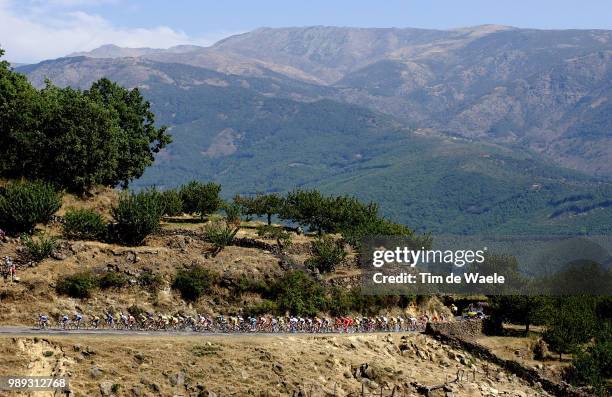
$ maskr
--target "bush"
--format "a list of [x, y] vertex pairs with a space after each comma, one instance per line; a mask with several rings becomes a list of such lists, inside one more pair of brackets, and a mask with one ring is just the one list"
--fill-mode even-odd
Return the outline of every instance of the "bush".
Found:
[[338, 265], [343, 261], [347, 254], [344, 249], [343, 242], [335, 240], [330, 236], [325, 235], [316, 239], [316, 240], [311, 243], [313, 253], [313, 257], [309, 258], [306, 262], [307, 266], [318, 269], [319, 272], [324, 273], [333, 271], [337, 265]]
[[175, 190], [166, 190], [161, 193], [161, 197], [164, 207], [163, 214], [167, 216], [175, 216], [179, 215], [183, 213], [183, 201], [179, 193]]
[[25, 247], [25, 253], [29, 259], [35, 262], [39, 262], [50, 256], [57, 246], [57, 237], [42, 235], [36, 239], [35, 239], [30, 236], [26, 235], [22, 235], [22, 241]]
[[554, 351], [556, 351], [561, 359], [563, 353], [571, 353], [577, 351], [580, 345], [586, 343], [594, 336], [597, 326], [597, 321], [594, 307], [589, 307], [590, 303], [585, 297], [579, 296], [573, 296], [569, 297], [559, 297], [555, 305], [555, 311], [550, 314], [546, 330], [543, 335], [544, 339]]
[[262, 315], [271, 314], [279, 314], [278, 305], [274, 301], [268, 300], [263, 300], [262, 302], [255, 304], [246, 307], [244, 311], [244, 315], [248, 317], [258, 317]]
[[197, 266], [187, 270], [180, 270], [177, 274], [172, 284], [172, 288], [178, 290], [185, 301], [195, 301], [204, 294], [210, 291], [210, 289], [215, 279], [214, 275], [202, 267]]
[[64, 236], [70, 239], [93, 240], [100, 240], [105, 237], [108, 225], [100, 214], [90, 209], [78, 209], [76, 210], [69, 210], [64, 217], [63, 232]]
[[234, 292], [238, 295], [245, 292], [252, 292], [261, 294], [267, 291], [268, 287], [265, 281], [249, 276], [243, 275], [236, 280], [234, 288]]
[[612, 386], [608, 383], [612, 376], [612, 341], [608, 335], [607, 339], [597, 341], [594, 345], [589, 347], [586, 351], [577, 354], [572, 363], [572, 366], [568, 372], [569, 374], [568, 378], [571, 383], [580, 386], [591, 385], [599, 395], [605, 396], [612, 392]]
[[10, 183], [4, 188], [0, 190], [0, 228], [11, 234], [31, 233], [37, 223], [48, 223], [53, 215], [61, 206], [62, 198], [61, 194], [57, 193], [51, 185], [40, 182], [21, 182], [17, 183]]
[[160, 220], [164, 210], [164, 206], [162, 202], [160, 193], [154, 190], [148, 190], [139, 193], [125, 194], [120, 197], [118, 205], [112, 209], [112, 213], [113, 217], [116, 222], [114, 233], [117, 240], [127, 245], [140, 245], [146, 237], [159, 229], [160, 224]]
[[133, 305], [129, 307], [128, 306], [127, 312], [135, 318], [138, 319], [142, 316], [140, 315], [146, 315], [146, 310], [141, 307], [137, 305]]
[[56, 290], [58, 294], [67, 295], [74, 298], [89, 298], [92, 292], [97, 286], [96, 278], [90, 273], [81, 273], [64, 277], [63, 279], [59, 280], [56, 286]]
[[411, 237], [413, 238], [414, 246], [419, 247], [423, 246], [427, 247], [431, 245], [431, 240], [426, 236], [422, 237], [418, 236], [414, 236], [412, 231], [407, 227], [403, 225], [395, 223], [383, 218], [375, 218], [363, 222], [363, 223], [353, 225], [342, 230], [342, 234], [345, 241], [354, 247], [358, 247], [363, 238], [369, 236], [388, 236]]
[[179, 193], [183, 203], [183, 210], [188, 213], [198, 213], [203, 217], [208, 214], [213, 213], [218, 210], [222, 203], [222, 201], [219, 195], [222, 187], [218, 184], [212, 183], [205, 184], [197, 181], [192, 181], [187, 184], [180, 187]]
[[121, 288], [126, 286], [129, 282], [128, 277], [123, 273], [114, 271], [110, 271], [103, 274], [98, 280], [98, 284], [100, 288], [104, 289], [117, 288]]
[[259, 225], [257, 228], [257, 232], [258, 236], [265, 238], [274, 239], [277, 241], [277, 245], [281, 248], [289, 247], [292, 243], [292, 235], [283, 228], [270, 225]]
[[322, 286], [302, 271], [288, 272], [272, 286], [270, 292], [270, 297], [275, 300], [281, 313], [288, 313], [299, 316], [314, 316], [319, 312], [325, 310], [326, 306], [325, 290]]
[[163, 283], [163, 278], [159, 274], [155, 274], [150, 271], [142, 271], [138, 277], [138, 284], [142, 287], [148, 290], [153, 293], [158, 291], [162, 287]]
[[241, 221], [242, 209], [240, 205], [236, 203], [223, 203], [223, 209], [226, 215], [226, 221], [230, 224], [234, 225], [239, 226]]
[[222, 251], [226, 246], [232, 243], [239, 229], [238, 227], [234, 227], [224, 222], [213, 222], [203, 227], [204, 240], [213, 244], [213, 254], [215, 255]]

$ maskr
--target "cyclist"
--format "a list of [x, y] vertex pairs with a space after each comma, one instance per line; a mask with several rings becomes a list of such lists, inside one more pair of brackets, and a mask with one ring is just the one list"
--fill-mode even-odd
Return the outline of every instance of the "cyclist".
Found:
[[62, 329], [67, 329], [69, 322], [70, 321], [68, 315], [63, 315], [61, 318], [61, 325]]
[[108, 312], [106, 316], [106, 323], [109, 328], [114, 328], [114, 318], [111, 312]]
[[91, 326], [95, 329], [97, 329], [99, 325], [100, 321], [100, 317], [96, 315], [91, 319]]
[[43, 329], [46, 329], [48, 326], [48, 317], [45, 315], [41, 313], [40, 315], [39, 313], [39, 327]]
[[76, 329], [79, 329], [81, 321], [82, 321], [83, 317], [80, 313], [76, 312], [74, 316], [74, 320], [73, 320], [75, 324]]

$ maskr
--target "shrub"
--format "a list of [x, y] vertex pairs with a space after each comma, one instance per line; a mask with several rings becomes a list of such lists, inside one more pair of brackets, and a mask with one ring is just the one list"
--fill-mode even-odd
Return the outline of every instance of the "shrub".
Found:
[[172, 288], [178, 290], [185, 301], [195, 301], [205, 293], [209, 291], [215, 279], [214, 275], [202, 267], [197, 266], [187, 270], [180, 270], [177, 274], [172, 284]]
[[265, 281], [249, 276], [243, 275], [236, 280], [234, 288], [234, 293], [239, 294], [245, 292], [265, 293], [268, 287]]
[[57, 293], [69, 296], [75, 298], [87, 298], [91, 296], [91, 292], [95, 289], [97, 285], [96, 278], [90, 273], [81, 273], [67, 276], [58, 281], [56, 288]]
[[420, 237], [417, 242], [417, 238], [409, 228], [403, 225], [395, 223], [383, 218], [375, 218], [364, 221], [363, 223], [355, 224], [342, 230], [342, 234], [345, 241], [354, 247], [358, 247], [363, 238], [369, 236], [390, 236], [413, 237], [415, 246], [419, 247], [423, 246], [426, 247], [431, 245], [431, 241], [426, 237]]
[[203, 229], [204, 239], [213, 244], [213, 254], [215, 255], [222, 251], [226, 246], [232, 243], [239, 229], [238, 227], [234, 227], [224, 222], [213, 222], [204, 226]]
[[589, 341], [594, 334], [597, 326], [597, 321], [594, 307], [589, 307], [590, 302], [582, 296], [570, 297], [560, 297], [556, 303], [554, 312], [550, 314], [546, 330], [543, 335], [544, 339], [554, 351], [556, 351], [561, 359], [563, 353], [571, 353], [577, 350], [579, 346]]
[[180, 215], [183, 211], [183, 201], [179, 193], [175, 190], [166, 190], [161, 193], [161, 197], [164, 207], [163, 214], [167, 216], [175, 216]]
[[598, 395], [607, 396], [612, 390], [612, 386], [608, 383], [612, 376], [612, 341], [608, 335], [608, 339], [599, 340], [585, 351], [577, 354], [572, 363], [572, 367], [568, 370], [568, 377], [571, 383], [580, 386], [588, 385], [593, 386]]
[[288, 312], [294, 315], [301, 316], [314, 316], [319, 312], [325, 310], [326, 306], [325, 290], [322, 286], [302, 271], [288, 272], [272, 286], [270, 292], [270, 297], [275, 300], [279, 310], [282, 313]]
[[26, 235], [22, 235], [22, 241], [25, 247], [25, 253], [29, 259], [35, 262], [39, 262], [50, 256], [57, 246], [57, 238], [53, 236], [42, 235], [35, 239], [30, 236]]
[[20, 182], [8, 184], [5, 188], [0, 189], [0, 227], [10, 234], [31, 233], [37, 223], [48, 223], [52, 216], [61, 206], [61, 202], [62, 198], [61, 194], [57, 193], [51, 185], [40, 182]]
[[257, 228], [257, 232], [258, 236], [265, 238], [275, 239], [279, 248], [283, 248], [288, 247], [292, 244], [292, 235], [283, 228], [270, 225], [259, 225]]
[[146, 310], [141, 307], [137, 305], [133, 305], [129, 307], [128, 306], [127, 312], [135, 318], [138, 319], [142, 316], [140, 315], [146, 315]]
[[113, 217], [116, 222], [114, 233], [117, 240], [128, 245], [140, 245], [146, 237], [159, 229], [160, 221], [164, 208], [159, 192], [152, 190], [148, 190], [142, 192], [122, 195], [117, 206], [112, 209], [112, 213]]
[[129, 282], [128, 277], [123, 273], [114, 271], [110, 271], [103, 274], [98, 280], [98, 284], [100, 288], [104, 289], [117, 288], [121, 288], [126, 286]]
[[163, 283], [163, 278], [159, 274], [155, 274], [150, 271], [142, 271], [138, 277], [138, 284], [142, 287], [152, 292], [156, 292], [162, 287]]
[[226, 221], [231, 224], [238, 226], [240, 225], [242, 212], [242, 208], [239, 204], [235, 203], [223, 203], [223, 210], [226, 215]]
[[64, 217], [63, 232], [65, 238], [87, 240], [98, 240], [103, 239], [107, 231], [107, 225], [102, 216], [98, 213], [89, 209], [78, 209], [76, 210], [69, 210]]
[[192, 181], [187, 184], [182, 186], [179, 191], [180, 196], [183, 202], [183, 210], [188, 213], [198, 213], [203, 217], [208, 214], [213, 213], [218, 210], [222, 202], [219, 196], [222, 187], [218, 184], [212, 183], [206, 183], [206, 184], [196, 181]]
[[309, 267], [318, 269], [322, 273], [331, 272], [343, 261], [347, 254], [344, 249], [343, 242], [334, 240], [331, 236], [321, 236], [311, 243], [313, 254], [314, 255], [305, 262]]
[[271, 314], [279, 314], [278, 306], [276, 302], [266, 299], [259, 303], [251, 305], [246, 307], [244, 311], [244, 315], [248, 317], [257, 317], [262, 315]]

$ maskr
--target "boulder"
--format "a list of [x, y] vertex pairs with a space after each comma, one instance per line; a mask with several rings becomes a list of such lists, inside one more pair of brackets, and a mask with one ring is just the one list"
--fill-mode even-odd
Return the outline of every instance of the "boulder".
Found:
[[96, 379], [98, 378], [102, 375], [104, 371], [100, 368], [98, 366], [94, 365], [90, 370], [90, 374], [92, 378]]
[[179, 371], [178, 373], [170, 375], [169, 378], [170, 384], [173, 386], [179, 387], [184, 385], [185, 379], [185, 374], [183, 371]]
[[112, 394], [113, 383], [110, 381], [104, 381], [99, 384], [99, 386], [100, 392], [103, 397], [108, 397], [112, 395], [113, 393]]

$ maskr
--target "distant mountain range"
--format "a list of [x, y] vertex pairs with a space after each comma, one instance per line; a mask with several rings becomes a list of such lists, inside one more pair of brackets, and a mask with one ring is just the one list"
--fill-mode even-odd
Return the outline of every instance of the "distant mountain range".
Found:
[[172, 186], [192, 177], [222, 181], [227, 194], [263, 191], [282, 191], [297, 186], [318, 186], [327, 191], [347, 193], [380, 202], [386, 214], [421, 230], [462, 233], [535, 231], [545, 233], [562, 230], [600, 232], [612, 230], [612, 196], [608, 180], [612, 173], [612, 32], [599, 30], [546, 31], [496, 26], [480, 26], [446, 31], [417, 29], [375, 29], [324, 27], [262, 29], [225, 39], [210, 47], [180, 46], [167, 49], [127, 49], [110, 45], [88, 52], [17, 68], [41, 87], [46, 77], [58, 84], [85, 87], [103, 75], [131, 87], [139, 87], [152, 103], [161, 123], [170, 124], [175, 141], [136, 185]]

